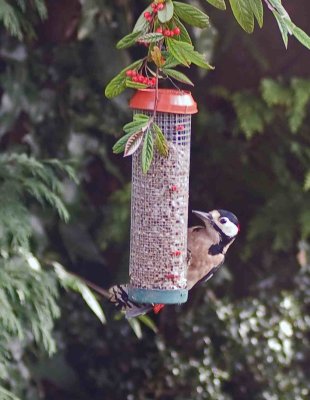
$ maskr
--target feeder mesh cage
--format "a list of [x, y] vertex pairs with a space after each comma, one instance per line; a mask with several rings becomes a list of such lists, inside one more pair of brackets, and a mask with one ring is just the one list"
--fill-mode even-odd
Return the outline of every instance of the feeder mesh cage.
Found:
[[[189, 177], [191, 124], [191, 115], [157, 112], [155, 122], [161, 129], [169, 144], [169, 154], [167, 158], [161, 156], [155, 148], [153, 161], [149, 170], [145, 175], [142, 171], [141, 160], [141, 148], [133, 155], [132, 168], [131, 236], [130, 251], [130, 288], [147, 289], [153, 291], [186, 291], [186, 297], [176, 300], [163, 298], [160, 302], [167, 303], [184, 302], [187, 298], [187, 236], [188, 214]], [[143, 111], [144, 114], [151, 116], [151, 112]], [[134, 113], [141, 113], [141, 110], [134, 110]], [[139, 302], [136, 297], [131, 297], [135, 300]]]

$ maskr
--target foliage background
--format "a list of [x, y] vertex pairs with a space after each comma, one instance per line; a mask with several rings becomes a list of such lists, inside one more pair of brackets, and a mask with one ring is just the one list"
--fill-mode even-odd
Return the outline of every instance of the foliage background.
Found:
[[[1, 208], [5, 209], [6, 182], [13, 177], [29, 178], [34, 167], [11, 172], [6, 156], [24, 153], [36, 159], [73, 159], [80, 181], [79, 185], [62, 174], [58, 193], [64, 200], [71, 217], [69, 223], [64, 223], [48, 208], [40, 209], [31, 192], [15, 199], [15, 203], [23, 206], [33, 234], [29, 243], [19, 243], [22, 255], [1, 239], [1, 294], [12, 287], [30, 294], [29, 298], [36, 302], [31, 284], [38, 283], [35, 293], [45, 299], [49, 287], [49, 303], [43, 305], [43, 321], [35, 326], [32, 322], [37, 316], [34, 309], [22, 307], [16, 314], [23, 324], [0, 339], [0, 345], [10, 353], [1, 361], [2, 397], [11, 400], [8, 389], [21, 399], [79, 400], [90, 399], [129, 400], [242, 399], [309, 399], [310, 385], [305, 373], [309, 370], [309, 334], [310, 270], [307, 240], [310, 232], [309, 187], [310, 155], [309, 140], [310, 60], [308, 51], [295, 41], [290, 40], [288, 52], [284, 48], [275, 21], [266, 9], [264, 28], [249, 36], [238, 27], [229, 10], [225, 13], [214, 9], [203, 1], [197, 2], [210, 16], [213, 26], [204, 32], [192, 31], [199, 49], [206, 50], [216, 69], [206, 75], [193, 68], [189, 77], [197, 84], [192, 91], [201, 112], [194, 118], [191, 169], [190, 208], [207, 210], [217, 207], [231, 209], [241, 220], [241, 234], [231, 250], [226, 265], [208, 285], [195, 290], [186, 306], [168, 308], [155, 319], [159, 334], [136, 322], [132, 328], [125, 320], [117, 318], [114, 310], [102, 299], [107, 321], [103, 326], [76, 295], [60, 290], [47, 262], [55, 259], [68, 269], [104, 288], [127, 279], [130, 193], [130, 161], [113, 155], [111, 149], [123, 126], [130, 118], [127, 94], [111, 101], [104, 98], [102, 90], [111, 77], [140, 52], [139, 48], [119, 53], [114, 44], [131, 29], [146, 2], [123, 0], [64, 0], [60, 2], [47, 1], [47, 19], [41, 22], [35, 8], [25, 9], [25, 21], [32, 21], [36, 38], [31, 40], [27, 23], [21, 24], [28, 32], [21, 41], [11, 36], [1, 27], [0, 45], [1, 147], [4, 174], [1, 178]], [[307, 31], [310, 8], [307, 0], [283, 3], [297, 24]], [[29, 258], [25, 248], [43, 265], [40, 278], [24, 266]], [[39, 348], [43, 338], [49, 338], [45, 348], [53, 353], [55, 343], [58, 349], [50, 359]], [[15, 237], [25, 223], [13, 226], [8, 234]], [[5, 326], [5, 317], [12, 311], [4, 310], [2, 297], [1, 325]], [[62, 315], [54, 328], [50, 316], [58, 317], [60, 306]], [[1, 213], [1, 226], [7, 226], [8, 217]], [[24, 190], [24, 180], [15, 186]], [[11, 214], [17, 213], [17, 205]]]

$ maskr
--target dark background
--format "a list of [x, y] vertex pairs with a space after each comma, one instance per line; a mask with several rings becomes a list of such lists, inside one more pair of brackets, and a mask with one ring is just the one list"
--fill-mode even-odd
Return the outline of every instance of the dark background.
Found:
[[[77, 296], [64, 292], [61, 298], [62, 314], [55, 333], [60, 349], [51, 360], [31, 353], [24, 361], [30, 374], [26, 380], [16, 376], [15, 389], [22, 399], [75, 400], [81, 399], [132, 400], [200, 400], [308, 399], [310, 395], [309, 370], [309, 319], [310, 267], [307, 257], [310, 228], [309, 192], [304, 187], [305, 178], [310, 169], [309, 127], [310, 71], [310, 52], [291, 37], [286, 51], [273, 15], [265, 7], [265, 22], [262, 31], [257, 26], [253, 35], [248, 35], [236, 24], [229, 7], [226, 12], [218, 11], [202, 1], [197, 2], [210, 16], [212, 27], [205, 31], [191, 31], [199, 50], [207, 50], [207, 57], [216, 69], [206, 74], [193, 67], [188, 74], [195, 84], [192, 92], [200, 111], [193, 119], [190, 189], [190, 209], [210, 210], [214, 208], [230, 209], [240, 218], [241, 233], [229, 252], [225, 265], [211, 282], [194, 290], [187, 305], [167, 307], [159, 316], [152, 316], [159, 330], [156, 334], [142, 323], [134, 328], [142, 330], [142, 338], [138, 339], [132, 328], [103, 298], [102, 305], [109, 321], [102, 326]], [[44, 227], [44, 246], [39, 234], [32, 245], [38, 255], [57, 258], [69, 270], [105, 288], [127, 280], [128, 270], [130, 208], [130, 160], [112, 154], [111, 148], [132, 115], [127, 105], [131, 92], [109, 101], [104, 96], [104, 87], [112, 77], [140, 54], [141, 49], [117, 51], [115, 43], [130, 30], [147, 2], [123, 0], [113, 1], [87, 1], [64, 0], [60, 2], [48, 1], [48, 20], [35, 23], [37, 39], [18, 42], [2, 30], [0, 65], [1, 80], [0, 95], [12, 94], [11, 120], [5, 126], [0, 145], [3, 152], [18, 148], [41, 158], [74, 158], [81, 183], [77, 186], [68, 180], [63, 194], [71, 215], [69, 224], [62, 223], [54, 216], [39, 215]], [[294, 22], [309, 33], [310, 7], [308, 0], [283, 2]], [[190, 223], [198, 222], [190, 214]]]

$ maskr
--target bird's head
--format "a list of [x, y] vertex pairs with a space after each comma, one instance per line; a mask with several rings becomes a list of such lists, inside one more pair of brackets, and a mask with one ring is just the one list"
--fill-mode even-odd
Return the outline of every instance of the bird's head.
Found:
[[220, 209], [218, 210], [214, 210], [209, 212], [195, 211], [193, 209], [193, 213], [199, 217], [205, 224], [207, 226], [211, 226], [222, 236], [227, 236], [230, 240], [236, 237], [240, 229], [239, 223], [237, 218], [234, 214], [230, 212], [225, 210]]

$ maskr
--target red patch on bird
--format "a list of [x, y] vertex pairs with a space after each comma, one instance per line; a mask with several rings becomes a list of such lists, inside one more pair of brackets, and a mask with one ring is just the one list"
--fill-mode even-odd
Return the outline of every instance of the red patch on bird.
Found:
[[155, 314], [157, 314], [164, 308], [164, 304], [156, 304], [153, 306], [153, 310]]

